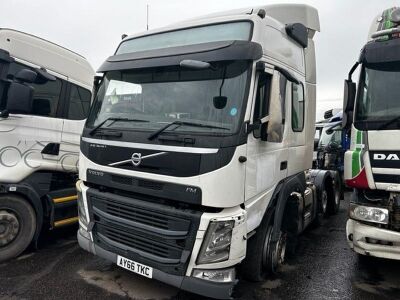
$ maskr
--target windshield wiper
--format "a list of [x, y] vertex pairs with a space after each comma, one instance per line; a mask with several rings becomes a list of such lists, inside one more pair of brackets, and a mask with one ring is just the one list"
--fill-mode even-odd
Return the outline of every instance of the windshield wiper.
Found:
[[154, 139], [167, 129], [172, 126], [175, 125], [177, 125], [177, 127], [182, 126], [188, 126], [205, 128], [216, 129], [229, 130], [229, 128], [221, 127], [210, 125], [181, 121], [174, 121], [170, 123], [159, 129], [153, 133], [148, 137], [149, 140], [153, 140]]
[[106, 123], [106, 122], [111, 121], [113, 121], [108, 125], [110, 126], [116, 122], [118, 121], [129, 122], [150, 122], [147, 120], [138, 119], [120, 118], [111, 117], [106, 119], [92, 129], [89, 133], [89, 135], [92, 135]]
[[400, 120], [400, 116], [396, 116], [396, 117], [384, 123], [380, 126], [379, 126], [377, 130], [381, 130], [385, 128], [395, 122]]

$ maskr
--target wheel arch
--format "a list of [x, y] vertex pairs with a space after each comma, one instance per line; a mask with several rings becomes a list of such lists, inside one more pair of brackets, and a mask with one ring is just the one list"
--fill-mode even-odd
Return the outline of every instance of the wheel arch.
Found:
[[[271, 217], [273, 222], [273, 241], [277, 241], [279, 237], [280, 230], [284, 221], [285, 213], [288, 204], [288, 200], [293, 197], [293, 192], [299, 193], [303, 195], [306, 188], [306, 181], [304, 172], [302, 172], [285, 179], [280, 182], [275, 190], [271, 201], [267, 208], [264, 218], [268, 212], [272, 213]], [[298, 218], [297, 219], [290, 220], [294, 222], [288, 226], [294, 225], [299, 226], [297, 222], [302, 220]], [[300, 203], [299, 210], [303, 208], [302, 203]], [[298, 211], [297, 213], [298, 217], [301, 211]]]

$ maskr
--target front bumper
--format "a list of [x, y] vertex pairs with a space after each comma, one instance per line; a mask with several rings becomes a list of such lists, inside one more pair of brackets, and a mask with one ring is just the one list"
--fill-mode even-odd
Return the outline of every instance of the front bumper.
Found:
[[[349, 245], [354, 251], [360, 254], [365, 255], [383, 258], [400, 260], [400, 232], [397, 232], [372, 226], [366, 225], [355, 220], [349, 219], [346, 225], [346, 234]], [[383, 241], [385, 245], [374, 243], [368, 242], [368, 240], [376, 240]]]
[[[183, 290], [198, 294], [206, 297], [218, 299], [231, 299], [231, 295], [234, 287], [237, 281], [226, 283], [218, 283], [187, 276], [179, 276], [166, 273], [156, 269], [153, 269], [153, 279], [169, 284]], [[116, 263], [117, 259], [117, 254], [113, 253], [102, 248], [95, 244], [89, 239], [81, 234], [82, 227], [78, 232], [77, 236], [80, 247], [87, 251], [110, 261]]]

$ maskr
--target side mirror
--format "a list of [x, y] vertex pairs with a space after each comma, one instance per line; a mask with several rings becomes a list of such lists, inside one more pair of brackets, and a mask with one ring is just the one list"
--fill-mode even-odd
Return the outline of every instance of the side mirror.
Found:
[[7, 102], [6, 109], [7, 113], [14, 113], [27, 114], [31, 113], [32, 109], [33, 94], [34, 90], [32, 86], [25, 84], [27, 83], [13, 81], [10, 84], [8, 91], [7, 98]]
[[34, 83], [36, 80], [38, 74], [35, 72], [31, 70], [27, 69], [23, 69], [19, 71], [18, 71], [14, 77], [16, 81], [18, 81], [22, 83]]
[[253, 133], [254, 137], [263, 141], [267, 141], [268, 139], [268, 130], [269, 116], [267, 116], [262, 119], [256, 122], [258, 123], [254, 124], [253, 125]]
[[314, 141], [314, 150], [315, 152], [318, 148], [319, 143], [319, 139], [317, 138], [315, 138]]
[[350, 126], [353, 118], [349, 118], [352, 113], [354, 109], [355, 100], [356, 94], [356, 84], [350, 79], [346, 80], [345, 79], [344, 88], [343, 109], [343, 115], [342, 128], [346, 128]]

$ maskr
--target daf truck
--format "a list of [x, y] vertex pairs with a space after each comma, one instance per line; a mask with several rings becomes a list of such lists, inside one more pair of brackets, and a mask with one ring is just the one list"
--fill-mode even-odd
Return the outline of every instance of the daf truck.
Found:
[[213, 298], [228, 299], [237, 281], [236, 270], [249, 280], [262, 281], [269, 274], [277, 272], [287, 256], [295, 251], [296, 236], [313, 223], [318, 223], [325, 213], [336, 212], [339, 205], [334, 196], [335, 178], [329, 170], [308, 171], [312, 165], [316, 96], [316, 77], [314, 35], [320, 29], [317, 9], [304, 5], [269, 5], [214, 14], [124, 38], [113, 55], [106, 60], [98, 71], [104, 75], [96, 81], [93, 104], [82, 134], [78, 189], [79, 228], [78, 241], [82, 248], [135, 273], [167, 283], [181, 289]]
[[[347, 185], [353, 189], [350, 204], [346, 232], [349, 245], [357, 254], [392, 259], [400, 259], [400, 106], [399, 98], [400, 88], [400, 8], [391, 8], [386, 10], [373, 21], [370, 32], [368, 43], [363, 47], [358, 61], [351, 70], [348, 78], [345, 82], [343, 127], [351, 133], [351, 148], [345, 155], [345, 180]], [[360, 75], [357, 87], [352, 80], [352, 73], [360, 66]]]
[[31, 244], [36, 245], [41, 229], [50, 229], [78, 223], [77, 210], [77, 197], [75, 185], [77, 179], [80, 135], [90, 107], [94, 71], [86, 59], [80, 55], [53, 43], [29, 34], [9, 29], [0, 29], [0, 262], [17, 256]]

